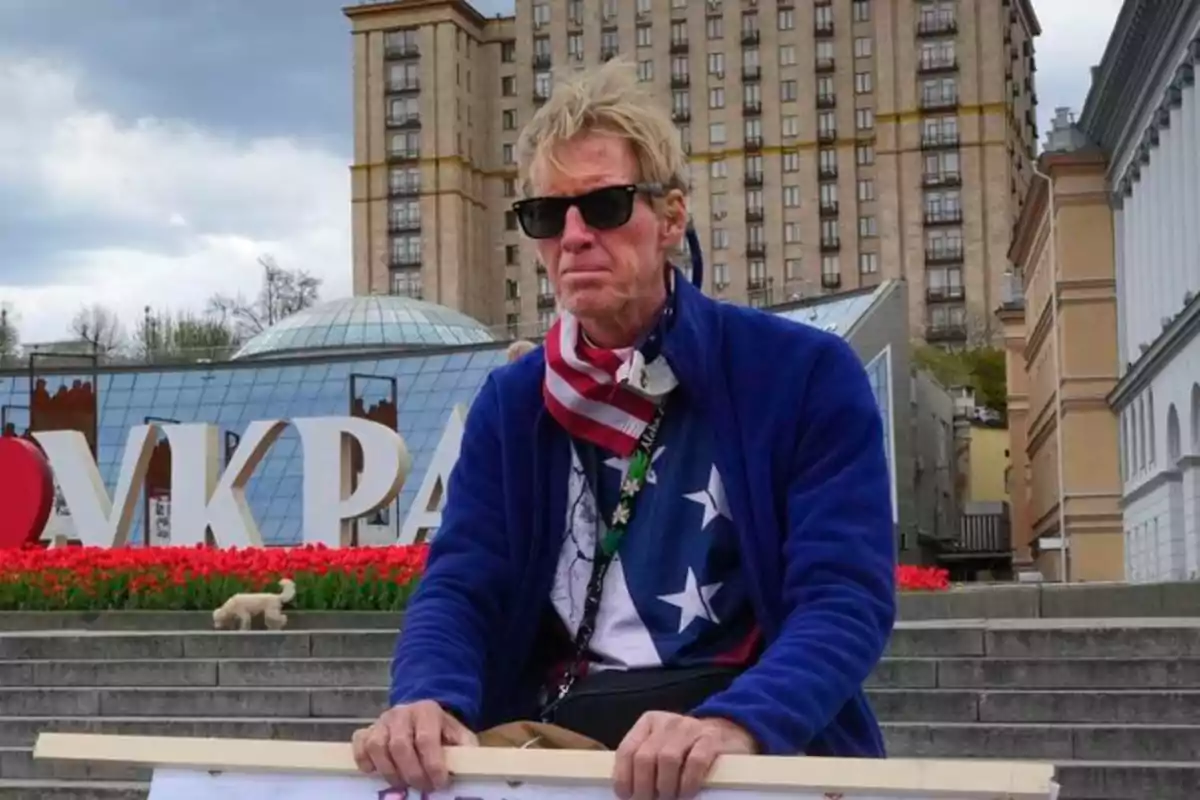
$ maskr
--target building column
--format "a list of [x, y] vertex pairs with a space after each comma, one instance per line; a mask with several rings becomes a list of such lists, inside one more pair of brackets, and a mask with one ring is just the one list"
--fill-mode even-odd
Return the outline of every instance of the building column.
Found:
[[1181, 473], [1173, 467], [1162, 473], [1167, 485], [1167, 508], [1161, 532], [1162, 540], [1160, 544], [1165, 561], [1161, 566], [1159, 579], [1176, 581], [1187, 579], [1184, 510], [1184, 488]]
[[1178, 461], [1181, 474], [1182, 525], [1183, 531], [1185, 564], [1184, 579], [1200, 579], [1200, 454], [1186, 455]]

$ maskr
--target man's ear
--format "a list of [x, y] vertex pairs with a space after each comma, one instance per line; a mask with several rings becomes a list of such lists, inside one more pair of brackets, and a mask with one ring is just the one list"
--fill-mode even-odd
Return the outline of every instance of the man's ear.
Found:
[[688, 212], [686, 199], [682, 191], [678, 189], [672, 189], [666, 195], [664, 201], [663, 230], [663, 238], [666, 243], [673, 246], [681, 242], [686, 230], [688, 218]]

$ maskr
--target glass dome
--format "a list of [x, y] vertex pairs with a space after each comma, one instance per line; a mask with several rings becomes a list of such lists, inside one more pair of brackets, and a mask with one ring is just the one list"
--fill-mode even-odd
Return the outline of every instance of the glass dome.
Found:
[[330, 301], [297, 312], [247, 341], [234, 356], [235, 359], [352, 351], [367, 349], [441, 346], [493, 342], [497, 339], [483, 324], [460, 312], [435, 304], [407, 297], [386, 295], [354, 297]]

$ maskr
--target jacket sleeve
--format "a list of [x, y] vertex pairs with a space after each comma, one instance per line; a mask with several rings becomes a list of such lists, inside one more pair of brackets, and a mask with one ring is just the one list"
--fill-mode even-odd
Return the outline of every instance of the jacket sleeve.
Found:
[[491, 632], [498, 630], [505, 598], [509, 596], [512, 576], [505, 532], [498, 395], [493, 376], [489, 376], [468, 413], [458, 460], [450, 473], [441, 525], [432, 540], [424, 573], [407, 607], [391, 667], [390, 705], [432, 699], [459, 717], [468, 727], [474, 728], [480, 714]]
[[865, 682], [883, 654], [895, 620], [895, 552], [890, 483], [885, 452], [881, 416], [862, 365], [848, 344], [839, 339], [828, 343], [810, 372], [786, 493], [787, 516], [783, 542], [783, 621], [777, 637], [754, 666], [692, 713], [729, 718], [756, 738], [764, 754], [789, 755], [803, 753], [814, 736], [824, 730]]

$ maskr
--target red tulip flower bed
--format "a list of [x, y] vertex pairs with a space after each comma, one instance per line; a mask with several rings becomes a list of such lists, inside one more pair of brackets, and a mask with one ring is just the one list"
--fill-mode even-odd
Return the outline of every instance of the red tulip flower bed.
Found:
[[[203, 547], [87, 548], [0, 550], [0, 610], [48, 611], [149, 610], [192, 611], [214, 609], [235, 593], [249, 591], [278, 591], [278, 579], [286, 577], [296, 581], [297, 595], [290, 607], [299, 610], [402, 611], [417, 583], [427, 556], [426, 545], [332, 549], [312, 545], [292, 548], [220, 549]], [[900, 566], [896, 576], [899, 590], [939, 590], [949, 588], [946, 573], [941, 569]]]
[[406, 605], [426, 560], [426, 545], [377, 548], [332, 548], [319, 547], [224, 549], [201, 547], [92, 548], [78, 547], [0, 551], [0, 610], [156, 610], [189, 611], [214, 609], [238, 592], [279, 591], [279, 578], [292, 578], [298, 594], [289, 607], [299, 610], [398, 611]]

